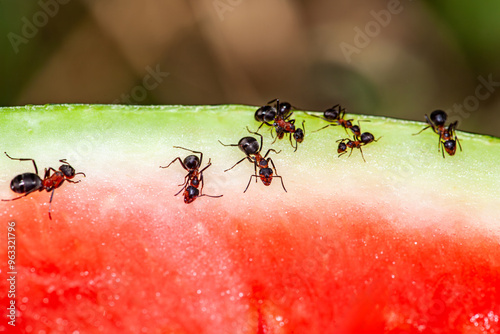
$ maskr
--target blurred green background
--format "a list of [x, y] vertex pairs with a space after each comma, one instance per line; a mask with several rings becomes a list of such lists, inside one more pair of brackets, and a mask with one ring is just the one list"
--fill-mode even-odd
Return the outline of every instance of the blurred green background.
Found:
[[0, 106], [32, 104], [63, 103], [187, 104], [218, 104], [235, 103], [261, 105], [274, 98], [286, 100], [299, 108], [321, 111], [337, 103], [343, 104], [349, 113], [381, 115], [424, 121], [423, 115], [439, 108], [447, 111], [451, 120], [459, 120], [459, 129], [500, 136], [500, 61], [500, 1], [474, 2], [463, 0], [422, 1], [332, 0], [167, 0], [50, 0], [24, 1], [1, 1], [0, 41]]

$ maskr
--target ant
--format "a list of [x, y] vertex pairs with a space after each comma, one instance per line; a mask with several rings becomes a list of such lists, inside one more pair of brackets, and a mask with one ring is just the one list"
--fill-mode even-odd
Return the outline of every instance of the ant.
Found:
[[345, 130], [349, 129], [353, 132], [354, 136], [360, 137], [361, 133], [359, 125], [359, 120], [357, 126], [352, 124], [353, 119], [347, 119], [349, 120], [344, 119], [345, 113], [345, 108], [343, 108], [338, 104], [324, 111], [323, 117], [311, 114], [311, 116], [320, 118], [326, 121], [331, 123], [313, 132], [317, 132], [326, 128], [330, 126], [334, 126], [338, 125], [342, 126]]
[[[220, 143], [225, 146], [238, 146], [239, 148], [246, 156], [231, 167], [223, 171], [227, 172], [246, 159], [254, 165], [255, 173], [251, 175], [248, 184], [244, 191], [244, 194], [249, 187], [252, 177], [256, 177], [256, 183], [259, 177], [265, 186], [269, 186], [271, 183], [273, 178], [280, 178], [282, 186], [285, 192], [287, 191], [284, 185], [282, 177], [278, 175], [272, 158], [266, 158], [271, 151], [277, 154], [281, 152], [270, 148], [263, 157], [260, 153], [263, 146], [263, 136], [256, 132], [252, 132], [247, 128], [247, 132], [260, 136], [260, 145], [255, 137], [244, 137], [239, 140], [238, 144], [224, 144], [219, 140]], [[257, 168], [259, 168], [259, 174], [257, 174]], [[272, 168], [268, 167], [271, 162]], [[276, 174], [277, 175], [273, 175], [273, 169]]]
[[51, 192], [48, 214], [50, 219], [52, 220], [51, 213], [51, 205], [53, 198], [55, 189], [60, 187], [65, 181], [72, 183], [78, 183], [82, 180], [74, 181], [72, 180], [75, 176], [80, 174], [86, 177], [85, 173], [81, 172], [75, 173], [75, 169], [64, 159], [59, 160], [62, 164], [57, 171], [53, 167], [45, 168], [43, 180], [38, 174], [38, 169], [34, 159], [20, 158], [12, 158], [5, 152], [4, 152], [7, 157], [12, 160], [25, 161], [32, 161], [36, 173], [26, 173], [20, 174], [13, 178], [10, 185], [11, 190], [19, 194], [24, 194], [20, 196], [12, 199], [2, 199], [2, 201], [13, 201], [27, 196], [33, 192], [46, 190], [47, 192]]
[[355, 140], [351, 140], [348, 138], [337, 140], [339, 142], [338, 149], [339, 157], [346, 153], [347, 148], [351, 149], [349, 156], [351, 155], [354, 148], [360, 149], [361, 154], [364, 161], [366, 162], [362, 151], [362, 147], [372, 142], [377, 141], [382, 137], [375, 139], [373, 135], [369, 132], [365, 132], [358, 136], [354, 135], [353, 138]]
[[[274, 128], [276, 133], [276, 137], [273, 143], [278, 139], [283, 139], [285, 134], [289, 134], [289, 138], [291, 145], [296, 151], [298, 147], [298, 143], [302, 143], [305, 136], [305, 129], [304, 120], [302, 124], [303, 129], [295, 127], [295, 119], [290, 119], [293, 113], [291, 104], [287, 102], [280, 103], [279, 99], [275, 99], [268, 102], [267, 105], [258, 108], [254, 116], [255, 120], [262, 123], [257, 130], [258, 131], [265, 124]], [[294, 147], [292, 140], [292, 133], [296, 143]], [[275, 103], [275, 107], [270, 104]]]
[[[196, 198], [204, 196], [215, 198], [221, 197], [224, 195], [212, 196], [214, 195], [200, 194], [204, 185], [203, 173], [207, 168], [211, 166], [211, 158], [207, 165], [203, 169], [199, 170], [202, 163], [203, 156], [202, 152], [195, 151], [181, 147], [173, 146], [175, 148], [183, 149], [191, 152], [196, 154], [200, 154], [200, 157], [193, 155], [189, 155], [182, 161], [180, 157], [175, 158], [171, 163], [166, 166], [160, 166], [160, 168], [167, 168], [171, 165], [178, 160], [181, 165], [188, 173], [185, 177], [184, 183], [178, 186], [182, 186], [181, 190], [174, 195], [175, 196], [179, 195], [184, 189], [184, 202], [188, 204], [194, 201]], [[201, 187], [199, 190], [200, 185], [201, 183]]]
[[455, 155], [456, 149], [456, 142], [459, 146], [461, 152], [462, 150], [461, 144], [455, 132], [458, 122], [458, 121], [449, 124], [448, 129], [444, 125], [447, 119], [447, 114], [442, 110], [436, 110], [431, 113], [430, 118], [425, 114], [426, 123], [429, 125], [414, 135], [418, 135], [423, 131], [431, 127], [435, 133], [439, 135], [438, 150], [441, 148], [442, 154], [445, 159], [444, 150], [451, 156]]

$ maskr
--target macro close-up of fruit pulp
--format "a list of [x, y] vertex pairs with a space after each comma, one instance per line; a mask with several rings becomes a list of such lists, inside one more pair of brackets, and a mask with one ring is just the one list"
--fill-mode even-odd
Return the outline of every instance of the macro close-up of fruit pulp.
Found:
[[[304, 129], [303, 142], [295, 142], [287, 134], [276, 140], [277, 130], [265, 124], [254, 135], [261, 124], [253, 117], [258, 107], [238, 105], [196, 106], [49, 105], [1, 108], [0, 113], [2, 128], [0, 166], [0, 218], [2, 230], [0, 298], [4, 314], [0, 333], [452, 333], [500, 333], [500, 138], [462, 132], [459, 125], [451, 128], [461, 144], [453, 156], [448, 154], [440, 138], [423, 118], [419, 122], [352, 114], [344, 115], [375, 139], [338, 156], [341, 144], [357, 141], [350, 131], [341, 126], [329, 126], [320, 112], [294, 110], [295, 126]], [[32, 160], [36, 162], [40, 179], [44, 178], [44, 169], [67, 170], [60, 165], [71, 165], [76, 175], [50, 192], [41, 188], [22, 198], [11, 190], [11, 181], [18, 175], [35, 172]], [[254, 137], [259, 144], [260, 154], [272, 158], [273, 176], [268, 187], [262, 182], [256, 166], [239, 147], [222, 145], [238, 144], [243, 137]], [[203, 184], [196, 199], [185, 204], [189, 166], [202, 170]], [[7, 268], [8, 240], [15, 243], [13, 268]], [[202, 161], [186, 166], [184, 159], [202, 152]]]

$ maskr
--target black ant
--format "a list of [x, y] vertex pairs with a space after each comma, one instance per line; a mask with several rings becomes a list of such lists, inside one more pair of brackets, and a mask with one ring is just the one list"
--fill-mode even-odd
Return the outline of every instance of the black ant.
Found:
[[[271, 151], [277, 154], [281, 152], [270, 148], [263, 157], [260, 153], [263, 146], [263, 136], [256, 132], [252, 132], [247, 128], [248, 132], [260, 136], [260, 145], [254, 137], [245, 137], [241, 138], [238, 144], [224, 144], [219, 140], [220, 143], [225, 146], [238, 146], [239, 148], [246, 156], [231, 167], [223, 171], [227, 172], [246, 159], [254, 165], [255, 173], [251, 175], [248, 184], [244, 191], [244, 194], [249, 187], [252, 177], [260, 178], [265, 186], [269, 186], [271, 183], [273, 178], [279, 178], [281, 181], [283, 189], [287, 192], [287, 191], [284, 185], [282, 177], [278, 175], [272, 159], [267, 157]], [[257, 168], [259, 168], [259, 174], [257, 174]], [[271, 162], [272, 168], [268, 167]], [[277, 175], [273, 175], [273, 169], [276, 174]]]
[[423, 131], [431, 127], [435, 133], [439, 135], [438, 151], [440, 148], [445, 159], [444, 150], [452, 157], [456, 152], [456, 142], [459, 146], [461, 152], [462, 150], [461, 144], [455, 132], [458, 122], [458, 121], [449, 124], [448, 129], [444, 125], [447, 119], [447, 114], [442, 110], [436, 110], [431, 113], [430, 118], [425, 114], [426, 123], [429, 125], [414, 135], [418, 135]]
[[330, 126], [335, 126], [339, 125], [343, 127], [346, 131], [346, 133], [348, 128], [353, 132], [354, 136], [360, 137], [361, 133], [359, 125], [353, 125], [352, 123], [353, 119], [347, 119], [349, 120], [344, 119], [345, 113], [345, 108], [343, 108], [338, 104], [324, 111], [323, 116], [324, 117], [311, 114], [308, 115], [320, 118], [326, 121], [332, 123], [312, 132], [317, 132], [326, 128]]
[[[255, 120], [262, 123], [257, 130], [258, 131], [265, 124], [274, 128], [276, 133], [276, 137], [273, 143], [278, 139], [283, 139], [285, 134], [289, 134], [289, 139], [292, 146], [296, 151], [298, 147], [298, 143], [302, 143], [305, 136], [305, 129], [304, 120], [302, 123], [302, 129], [295, 127], [295, 119], [290, 119], [293, 113], [291, 104], [287, 102], [280, 102], [278, 98], [268, 102], [268, 104], [257, 109], [254, 116]], [[296, 143], [294, 147], [292, 140], [292, 133]], [[272, 106], [273, 102], [276, 106]]]
[[32, 161], [36, 173], [25, 173], [18, 175], [12, 179], [10, 186], [11, 190], [19, 194], [24, 194], [20, 196], [12, 199], [2, 199], [2, 201], [13, 201], [27, 196], [33, 192], [46, 190], [47, 192], [51, 192], [48, 214], [50, 219], [52, 220], [51, 213], [51, 205], [53, 198], [55, 189], [60, 187], [65, 181], [72, 183], [78, 183], [82, 180], [74, 181], [72, 180], [75, 176], [80, 174], [86, 177], [85, 173], [81, 172], [75, 173], [75, 169], [64, 159], [59, 160], [62, 164], [57, 171], [51, 167], [45, 169], [44, 175], [43, 179], [39, 177], [36, 163], [34, 159], [20, 158], [12, 158], [5, 152], [4, 152], [7, 157], [12, 160], [25, 161]]
[[377, 141], [382, 137], [375, 139], [373, 135], [369, 132], [365, 132], [358, 136], [354, 135], [352, 140], [348, 138], [337, 140], [339, 142], [338, 149], [339, 157], [346, 153], [347, 148], [351, 149], [349, 156], [351, 155], [354, 148], [360, 149], [361, 154], [364, 161], [366, 162], [362, 151], [362, 147], [372, 142]]
[[[207, 168], [211, 166], [211, 162], [210, 158], [207, 165], [203, 169], [199, 170], [202, 163], [203, 156], [202, 152], [195, 151], [181, 147], [175, 146], [173, 147], [186, 150], [196, 154], [200, 154], [200, 157], [193, 155], [189, 155], [182, 161], [180, 157], [175, 158], [171, 163], [166, 166], [160, 166], [160, 168], [167, 168], [172, 165], [177, 159], [181, 165], [188, 173], [185, 177], [184, 183], [178, 186], [182, 186], [181, 190], [173, 196], [179, 195], [184, 189], [184, 202], [188, 204], [194, 201], [196, 198], [204, 196], [215, 198], [221, 197], [224, 195], [212, 196], [214, 195], [201, 194], [204, 184], [203, 173]], [[201, 183], [201, 187], [199, 190], [200, 185]]]

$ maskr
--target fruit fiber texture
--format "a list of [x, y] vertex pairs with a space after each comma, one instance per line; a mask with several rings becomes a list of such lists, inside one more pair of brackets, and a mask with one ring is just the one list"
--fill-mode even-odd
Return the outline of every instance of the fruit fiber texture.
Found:
[[[0, 333], [446, 333], [500, 333], [500, 139], [457, 131], [463, 150], [444, 159], [438, 149], [438, 136], [430, 129], [413, 136], [426, 125], [422, 123], [359, 115], [345, 115], [361, 121], [361, 129], [381, 139], [363, 147], [364, 162], [358, 149], [338, 158], [336, 141], [349, 136], [339, 125], [313, 133], [327, 122], [295, 110], [296, 125], [305, 120], [306, 138], [295, 153], [286, 137], [274, 143], [267, 125], [258, 131], [264, 135], [263, 154], [272, 147], [281, 153], [269, 152], [287, 189], [286, 194], [277, 178], [267, 187], [253, 179], [247, 192], [243, 192], [255, 168], [246, 160], [231, 170], [223, 172], [245, 156], [237, 147], [224, 147], [218, 141], [233, 145], [260, 125], [252, 117], [257, 107], [236, 105], [208, 106], [51, 105], [2, 108], [0, 112], [0, 148], [14, 158], [35, 158], [41, 175], [46, 167], [58, 168], [64, 158], [78, 171], [86, 174], [78, 184], [65, 183], [54, 192], [51, 221], [48, 216], [50, 193], [39, 191], [19, 200], [0, 203], [1, 312]], [[187, 206], [177, 192], [187, 172], [176, 162], [167, 169], [158, 168], [190, 153], [172, 146], [179, 146], [203, 152], [202, 168], [211, 160], [212, 165], [204, 171], [204, 194], [225, 196], [220, 198], [200, 197]], [[16, 197], [9, 187], [10, 181], [17, 174], [34, 171], [31, 162], [12, 161], [4, 155], [0, 156], [0, 199]], [[8, 224], [15, 224], [15, 298], [8, 298], [7, 232]], [[14, 299], [16, 307], [15, 327], [9, 324], [7, 305]]]

